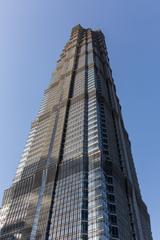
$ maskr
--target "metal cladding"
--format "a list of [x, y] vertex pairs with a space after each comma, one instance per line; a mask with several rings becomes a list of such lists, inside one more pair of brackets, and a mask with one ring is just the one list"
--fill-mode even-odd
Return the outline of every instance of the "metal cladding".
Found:
[[5, 191], [1, 211], [1, 240], [19, 239], [26, 240], [74, 240], [78, 239], [91, 240], [152, 240], [149, 217], [146, 206], [142, 200], [131, 152], [130, 142], [122, 120], [121, 109], [116, 92], [103, 33], [99, 30], [85, 29], [78, 25], [72, 29], [71, 36], [62, 53], [59, 60], [51, 82], [45, 93], [38, 115], [32, 124], [28, 139], [14, 179], [11, 187]]

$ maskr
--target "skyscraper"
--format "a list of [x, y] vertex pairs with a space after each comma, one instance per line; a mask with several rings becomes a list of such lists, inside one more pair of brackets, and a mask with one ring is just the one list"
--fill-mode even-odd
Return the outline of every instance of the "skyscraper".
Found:
[[103, 33], [99, 30], [85, 29], [78, 25], [72, 29], [71, 36], [62, 53], [59, 60], [51, 82], [45, 93], [38, 115], [32, 124], [28, 139], [14, 179], [11, 187], [5, 191], [1, 212], [1, 239], [6, 240], [12, 239], [33, 240], [74, 240], [78, 239], [99, 240], [152, 240], [149, 215], [146, 206], [142, 200], [131, 152], [130, 142], [122, 120], [121, 110], [113, 79]]

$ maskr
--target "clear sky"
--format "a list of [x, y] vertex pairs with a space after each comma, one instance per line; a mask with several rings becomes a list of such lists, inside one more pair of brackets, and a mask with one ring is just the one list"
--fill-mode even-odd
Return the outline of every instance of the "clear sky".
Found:
[[159, 92], [160, 86], [160, 0], [136, 0], [132, 1], [126, 0], [58, 0], [0, 0], [0, 111], [1, 115], [0, 120], [0, 199], [5, 188], [10, 186], [32, 122], [37, 113], [44, 90], [47, 86], [59, 55], [70, 35], [71, 28], [78, 23], [85, 27], [90, 27], [94, 29], [101, 28], [106, 37], [110, 60], [114, 78], [117, 88], [117, 92], [121, 102], [125, 125], [128, 131], [132, 145], [132, 149], [141, 189], [142, 195], [148, 207], [151, 218], [153, 237], [154, 240], [158, 240], [160, 235], [160, 162], [159, 158], [160, 144], [159, 138], [160, 132], [160, 113], [159, 108], [160, 96]]

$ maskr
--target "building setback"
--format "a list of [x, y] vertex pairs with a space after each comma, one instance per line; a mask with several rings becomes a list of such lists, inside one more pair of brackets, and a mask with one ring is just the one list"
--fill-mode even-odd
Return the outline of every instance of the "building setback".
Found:
[[71, 36], [62, 53], [59, 60], [51, 82], [45, 93], [38, 115], [32, 124], [28, 139], [14, 179], [11, 187], [5, 191], [1, 211], [3, 215], [1, 219], [1, 240], [19, 239], [26, 240], [74, 240], [78, 239], [91, 240], [152, 240], [150, 221], [146, 206], [142, 199], [132, 156], [130, 142], [122, 120], [121, 109], [114, 84], [103, 32], [85, 29], [78, 25], [72, 29]]

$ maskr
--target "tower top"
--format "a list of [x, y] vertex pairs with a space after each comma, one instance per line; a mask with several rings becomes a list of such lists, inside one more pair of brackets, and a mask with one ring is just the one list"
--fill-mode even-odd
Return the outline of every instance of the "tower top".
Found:
[[79, 24], [78, 24], [76, 25], [72, 28], [71, 34], [72, 33], [73, 35], [74, 32], [79, 30], [84, 28]]

